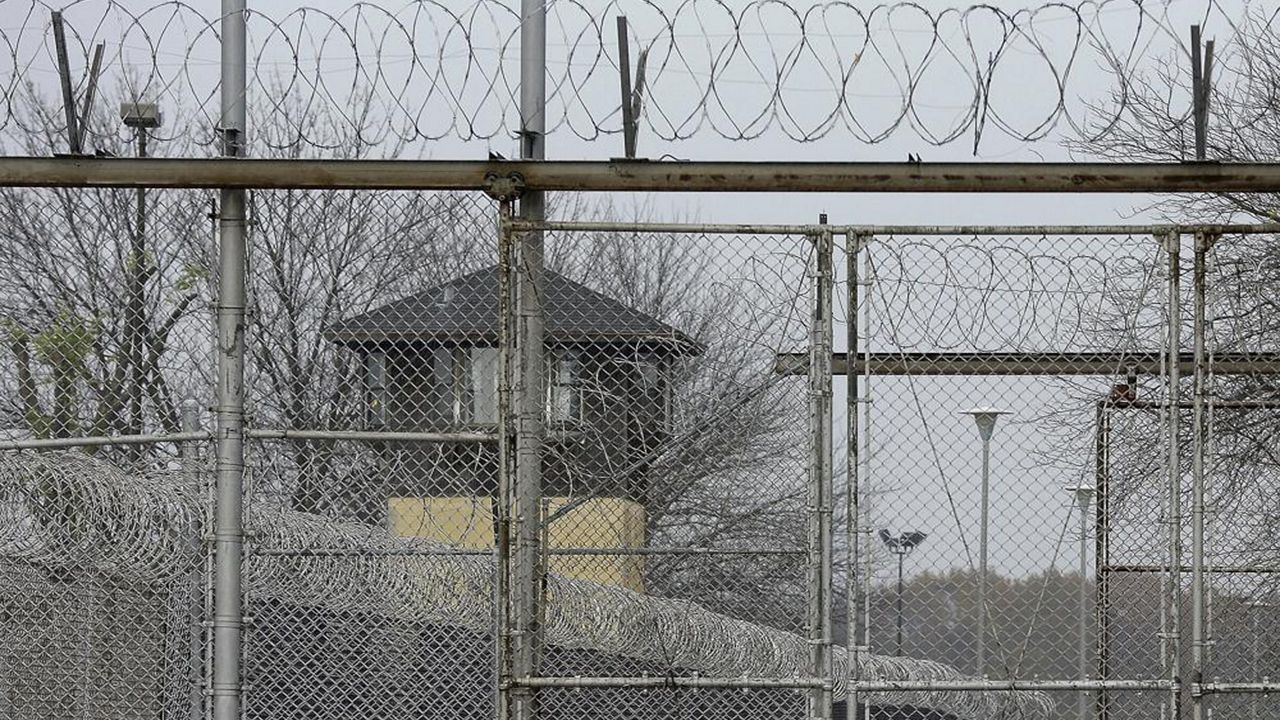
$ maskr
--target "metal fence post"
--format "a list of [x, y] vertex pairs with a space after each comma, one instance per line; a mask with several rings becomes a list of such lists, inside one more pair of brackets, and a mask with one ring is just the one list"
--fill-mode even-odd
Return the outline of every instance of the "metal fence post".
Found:
[[[1111, 640], [1110, 619], [1110, 585], [1111, 581], [1110, 562], [1110, 462], [1112, 403], [1108, 397], [1097, 402], [1095, 413], [1095, 530], [1095, 612], [1096, 635], [1095, 639], [1097, 680], [1110, 680], [1110, 644]], [[1098, 689], [1095, 700], [1095, 715], [1098, 720], [1108, 720], [1110, 697], [1105, 689]]]
[[[214, 720], [241, 720], [242, 553], [243, 543], [244, 415], [244, 373], [246, 294], [245, 191], [241, 189], [222, 189], [220, 202], [219, 293], [217, 301], [218, 380], [216, 406], [216, 478], [214, 629], [212, 695]], [[245, 0], [222, 0], [221, 131], [223, 138], [222, 155], [238, 158], [242, 152], [245, 123], [246, 53]]]
[[511, 202], [503, 200], [500, 206], [498, 240], [498, 330], [499, 334], [498, 375], [498, 421], [499, 455], [498, 490], [494, 499], [496, 566], [494, 577], [495, 646], [497, 692], [495, 696], [495, 712], [499, 719], [511, 718], [511, 697], [513, 692], [511, 575], [512, 567], [512, 517], [514, 477], [515, 423], [513, 408], [513, 378], [516, 356], [513, 340], [515, 310], [512, 271], [512, 232], [510, 226]]
[[[809, 544], [807, 582], [809, 602], [807, 624], [809, 631], [811, 677], [831, 681], [831, 615], [833, 547], [832, 536], [833, 491], [832, 462], [832, 380], [831, 365], [832, 351], [833, 233], [825, 229], [812, 236], [815, 254], [812, 309], [810, 333], [809, 412], [811, 458], [809, 472]], [[809, 714], [814, 719], [830, 718], [832, 713], [832, 692], [828, 687], [810, 691]]]
[[[509, 692], [508, 717], [523, 720], [536, 717], [536, 689], [520, 682], [537, 674], [543, 585], [541, 538], [541, 495], [545, 397], [543, 231], [524, 232], [515, 247], [516, 255], [514, 284], [515, 324], [513, 337], [516, 359], [512, 404], [515, 437], [511, 519], [513, 526], [513, 569], [508, 589], [512, 598], [512, 669], [515, 685]], [[521, 0], [521, 99], [520, 159], [537, 160], [545, 159], [546, 0]], [[528, 191], [520, 197], [520, 216], [527, 221], [542, 221], [545, 217], [545, 193]]]
[[1168, 623], [1166, 631], [1167, 670], [1171, 686], [1168, 711], [1171, 719], [1176, 720], [1181, 717], [1181, 643], [1180, 638], [1181, 616], [1181, 574], [1182, 552], [1181, 528], [1182, 516], [1181, 508], [1182, 484], [1179, 435], [1180, 427], [1180, 351], [1182, 335], [1180, 265], [1180, 232], [1170, 231], [1164, 238], [1168, 260], [1168, 350], [1167, 354], [1168, 414], [1168, 447], [1169, 515], [1167, 519], [1169, 530], [1169, 594], [1167, 600], [1169, 606]]
[[1205, 421], [1206, 371], [1205, 352], [1206, 316], [1206, 256], [1213, 239], [1206, 232], [1196, 232], [1195, 237], [1193, 268], [1193, 359], [1194, 367], [1192, 407], [1193, 411], [1192, 496], [1192, 586], [1191, 649], [1192, 717], [1199, 720], [1205, 717], [1205, 699], [1199, 688], [1204, 679], [1206, 638], [1205, 627], [1204, 541], [1205, 519], [1205, 461], [1207, 433]]
[[861, 504], [858, 407], [860, 398], [858, 374], [855, 369], [859, 346], [860, 293], [859, 288], [858, 257], [862, 248], [863, 236], [849, 232], [846, 236], [846, 333], [847, 347], [845, 372], [846, 382], [846, 503], [845, 507], [846, 577], [845, 597], [847, 662], [846, 693], [846, 720], [857, 720], [860, 714], [859, 695], [855, 689], [856, 683], [861, 680], [861, 662], [864, 642], [860, 617], [858, 585], [861, 581], [858, 566], [861, 550]]

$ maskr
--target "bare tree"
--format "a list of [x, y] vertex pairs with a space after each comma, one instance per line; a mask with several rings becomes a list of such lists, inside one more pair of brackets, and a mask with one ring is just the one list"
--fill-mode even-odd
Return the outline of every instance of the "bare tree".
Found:
[[[210, 377], [201, 356], [208, 351], [207, 275], [203, 245], [211, 238], [204, 192], [153, 192], [150, 229], [140, 238], [134, 194], [126, 190], [57, 188], [31, 189], [0, 188], [0, 234], [8, 252], [0, 272], [0, 310], [7, 349], [8, 412], [12, 421], [40, 438], [178, 430], [180, 402]], [[28, 121], [23, 152], [43, 155], [60, 146], [50, 104], [29, 85], [14, 106]], [[114, 149], [128, 142], [108, 115], [98, 112], [91, 117], [93, 135], [100, 148]]]
[[[1274, 449], [1280, 430], [1272, 410], [1220, 408], [1215, 413], [1209, 466], [1213, 475], [1210, 500], [1216, 511], [1211, 529], [1217, 552], [1232, 552], [1231, 563], [1274, 557], [1280, 538], [1275, 488], [1280, 486], [1280, 458]], [[1238, 23], [1231, 43], [1216, 49], [1207, 146], [1209, 159], [1234, 162], [1275, 162], [1280, 155], [1280, 31], [1271, 15], [1255, 8]], [[1071, 150], [1117, 161], [1185, 161], [1195, 158], [1189, 63], [1185, 57], [1173, 57], [1146, 70], [1115, 78], [1111, 97], [1098, 103], [1099, 110], [1125, 107], [1114, 126], [1090, 128], [1087, 134], [1068, 143]], [[1270, 353], [1280, 349], [1280, 255], [1272, 235], [1224, 236], [1212, 248], [1207, 296], [1210, 346], [1216, 352]], [[1280, 197], [1273, 193], [1160, 195], [1148, 208], [1173, 222], [1277, 222], [1280, 218]], [[1124, 420], [1129, 430], [1113, 432], [1112, 462], [1118, 500], [1141, 503], [1158, 461], [1152, 455], [1158, 427], [1152, 411], [1128, 410], [1123, 413], [1149, 416], [1146, 421]], [[1273, 367], [1272, 372], [1214, 377], [1212, 393], [1221, 400], [1274, 400], [1280, 393]], [[1125, 329], [1104, 322], [1096, 329], [1100, 336], [1119, 337]], [[1190, 292], [1190, 252], [1183, 252], [1184, 291]], [[1190, 343], [1190, 300], [1184, 300], [1185, 342]], [[1142, 309], [1132, 297], [1122, 313], [1135, 318]], [[1190, 466], [1189, 429], [1182, 464]], [[1153, 390], [1149, 383], [1138, 396], [1150, 398]], [[1188, 413], [1182, 427], [1191, 427]]]

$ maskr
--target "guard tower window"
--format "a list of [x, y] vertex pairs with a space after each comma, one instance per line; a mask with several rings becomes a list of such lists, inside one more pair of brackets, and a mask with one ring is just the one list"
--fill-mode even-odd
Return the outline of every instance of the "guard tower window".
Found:
[[385, 354], [381, 352], [370, 352], [365, 357], [365, 382], [368, 402], [367, 413], [367, 421], [370, 427], [381, 428], [386, 425], [386, 361]]
[[548, 418], [553, 422], [566, 423], [575, 422], [580, 419], [580, 364], [577, 352], [565, 349], [558, 349], [551, 353], [548, 377]]
[[438, 347], [432, 351], [433, 394], [435, 398], [436, 416], [452, 427], [489, 426], [497, 424], [497, 348], [478, 346]]

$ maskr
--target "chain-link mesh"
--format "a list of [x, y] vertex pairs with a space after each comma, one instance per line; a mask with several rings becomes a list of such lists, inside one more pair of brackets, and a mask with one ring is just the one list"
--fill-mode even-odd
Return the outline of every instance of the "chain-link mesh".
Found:
[[[1274, 586], [1270, 435], [1276, 358], [1269, 330], [1270, 251], [1265, 236], [1200, 234], [1159, 231], [950, 232], [818, 225], [772, 228], [503, 220], [491, 200], [471, 194], [261, 190], [250, 193], [247, 287], [243, 707], [246, 717], [491, 717], [511, 692], [546, 716], [813, 716], [855, 700], [879, 712], [941, 717], [1126, 717], [1199, 701], [1220, 717], [1267, 716]], [[219, 306], [211, 192], [23, 189], [0, 189], [9, 254], [1, 269], [3, 436], [0, 460], [0, 717], [200, 717], [210, 700], [216, 413], [225, 412], [213, 328]]]
[[[864, 575], [863, 597], [873, 651], [935, 659], [991, 680], [1160, 680], [1158, 592], [1139, 592], [1131, 575], [1113, 576], [1109, 563], [1162, 565], [1168, 556], [1160, 516], [1165, 504], [1159, 425], [1129, 408], [1162, 399], [1163, 295], [1160, 244], [1150, 236], [1030, 235], [967, 236], [898, 234], [867, 237], [858, 261], [865, 332], [861, 355], [850, 364], [859, 374], [864, 411], [861, 468], [871, 572]], [[1055, 717], [1073, 716], [1082, 702], [1089, 716], [1110, 709], [1105, 694], [1057, 693]], [[1118, 460], [1109, 435], [1128, 437], [1132, 424], [1145, 422], [1152, 434]], [[1150, 708], [1160, 695], [1145, 691], [1139, 699]], [[1095, 532], [1100, 522], [1113, 529], [1109, 539]], [[1110, 500], [1094, 505], [1100, 488]], [[1109, 579], [1104, 595], [1095, 578]]]

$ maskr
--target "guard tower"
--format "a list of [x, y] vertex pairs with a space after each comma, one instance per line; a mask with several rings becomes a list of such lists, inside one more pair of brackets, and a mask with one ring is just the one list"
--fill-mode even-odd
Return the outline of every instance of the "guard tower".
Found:
[[[544, 514], [561, 513], [549, 530], [548, 547], [633, 548], [645, 545], [648, 461], [671, 436], [673, 379], [680, 361], [700, 354], [703, 348], [680, 330], [559, 274], [546, 272], [547, 397], [544, 405], [547, 433], [543, 472]], [[400, 432], [493, 431], [498, 420], [498, 269], [492, 266], [345, 320], [328, 329], [327, 338], [356, 352], [362, 360], [367, 428]], [[395, 533], [438, 540], [473, 549], [493, 547], [493, 499], [497, 491], [497, 443], [384, 443], [379, 449], [383, 468], [364, 502]], [[551, 569], [564, 575], [641, 589], [642, 566], [637, 556], [602, 557], [565, 555], [552, 558]]]

